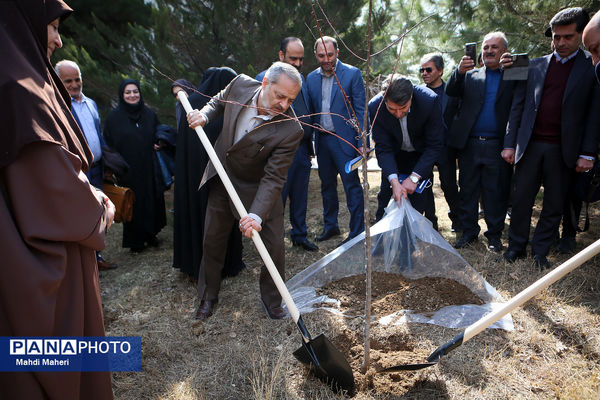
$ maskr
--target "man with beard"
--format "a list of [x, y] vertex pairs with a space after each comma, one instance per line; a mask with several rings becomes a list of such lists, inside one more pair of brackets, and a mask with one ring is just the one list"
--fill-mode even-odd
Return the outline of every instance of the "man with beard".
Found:
[[[297, 70], [289, 64], [276, 62], [267, 71], [261, 83], [243, 74], [236, 77], [230, 84], [199, 111], [195, 110], [188, 114], [189, 127], [202, 126], [222, 114], [224, 118], [222, 130], [215, 144], [215, 151], [249, 214], [240, 219], [239, 230], [250, 239], [253, 230], [260, 231], [266, 247], [283, 279], [285, 268], [283, 212], [281, 194], [287, 174], [297, 148], [303, 136], [303, 131], [290, 106], [301, 90], [302, 80]], [[203, 255], [198, 278], [198, 291], [201, 302], [196, 313], [196, 319], [204, 320], [210, 317], [218, 300], [227, 242], [234, 219], [238, 216], [219, 177], [213, 164], [209, 161], [200, 185], [210, 184], [209, 196], [204, 230]], [[273, 319], [281, 319], [286, 315], [281, 306], [281, 296], [267, 270], [263, 265], [260, 277], [260, 287], [262, 302], [267, 315]]]
[[[67, 60], [62, 60], [56, 64], [55, 69], [58, 75], [71, 97], [71, 110], [76, 121], [83, 132], [94, 157], [94, 161], [86, 175], [93, 186], [102, 190], [104, 179], [104, 171], [102, 155], [102, 147], [105, 143], [101, 133], [100, 120], [96, 103], [82, 93], [82, 86], [83, 82], [79, 67], [75, 62]], [[117, 268], [116, 264], [106, 261], [102, 256], [100, 252], [96, 252], [97, 260], [99, 270], [108, 270]]]
[[365, 107], [365, 88], [361, 72], [358, 68], [345, 64], [338, 60], [339, 51], [336, 39], [327, 36], [317, 39], [314, 45], [314, 53], [320, 67], [310, 73], [307, 78], [308, 91], [310, 98], [311, 109], [316, 113], [315, 124], [319, 124], [321, 128], [316, 134], [315, 143], [323, 203], [324, 226], [322, 234], [316, 240], [323, 241], [340, 234], [338, 223], [339, 202], [337, 192], [337, 175], [340, 175], [345, 191], [347, 204], [350, 214], [350, 231], [343, 243], [355, 237], [364, 230], [364, 207], [363, 192], [357, 170], [345, 173], [345, 163], [357, 156], [356, 148], [362, 153], [362, 143], [360, 135], [363, 128]]
[[[598, 87], [595, 81], [591, 54], [580, 49], [583, 30], [589, 19], [587, 13], [580, 7], [563, 9], [553, 17], [550, 23], [554, 52], [531, 61], [527, 80], [520, 83], [516, 90], [506, 134], [505, 145], [502, 155], [507, 162], [515, 165], [515, 186], [513, 196], [513, 207], [509, 232], [509, 246], [503, 257], [509, 262], [524, 257], [529, 235], [532, 210], [540, 185], [544, 185], [544, 196], [542, 210], [533, 236], [530, 242], [535, 264], [541, 269], [549, 268], [547, 257], [556, 235], [569, 189], [577, 174], [591, 169], [597, 152], [600, 102]], [[570, 248], [575, 249], [575, 225], [567, 213], [563, 230], [563, 239], [571, 238]], [[578, 214], [575, 209], [572, 215]]]
[[[290, 234], [293, 246], [299, 246], [308, 251], [317, 251], [318, 247], [307, 239], [306, 213], [307, 209], [307, 198], [311, 167], [311, 159], [314, 155], [312, 139], [313, 131], [312, 127], [306, 124], [311, 124], [307, 90], [304, 77], [302, 76], [302, 89], [291, 106], [299, 120], [303, 123], [304, 137], [294, 156], [282, 193], [284, 209], [288, 196], [290, 200], [289, 214], [292, 228]], [[287, 37], [282, 40], [278, 55], [280, 61], [292, 65], [300, 72], [304, 58], [304, 49], [301, 39], [294, 37]], [[257, 75], [256, 80], [263, 81], [266, 70]]]
[[448, 135], [448, 145], [459, 150], [458, 162], [459, 166], [460, 206], [460, 224], [463, 231], [461, 238], [455, 243], [454, 248], [462, 248], [477, 241], [480, 228], [478, 221], [478, 201], [481, 195], [483, 202], [484, 214], [487, 227], [488, 250], [500, 252], [502, 248], [501, 238], [507, 207], [512, 169], [500, 156], [503, 146], [503, 140], [509, 115], [515, 82], [503, 80], [503, 71], [500, 65], [510, 59], [502, 56], [507, 50], [507, 40], [503, 32], [492, 32], [483, 37], [482, 50], [484, 67], [475, 69], [475, 61], [467, 56], [463, 56], [459, 65], [447, 82], [446, 93], [450, 96], [459, 98], [461, 102], [460, 111], [454, 119]]

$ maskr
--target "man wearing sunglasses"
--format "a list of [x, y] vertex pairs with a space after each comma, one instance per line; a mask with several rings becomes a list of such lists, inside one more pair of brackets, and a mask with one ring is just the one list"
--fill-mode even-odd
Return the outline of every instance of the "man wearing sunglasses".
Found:
[[[392, 75], [385, 81], [381, 92], [368, 103], [369, 116], [373, 123], [373, 136], [378, 163], [382, 170], [382, 182], [378, 200], [378, 216], [382, 215], [390, 197], [389, 187], [391, 184], [391, 194], [398, 204], [408, 197], [413, 207], [421, 213], [425, 213], [428, 207], [433, 201], [433, 193], [431, 187], [427, 188], [420, 194], [414, 193], [420, 181], [432, 177], [432, 168], [443, 146], [443, 138], [445, 130], [442, 118], [440, 98], [431, 90], [422, 86], [415, 86], [407, 78], [397, 75]], [[403, 179], [399, 178], [400, 175], [408, 175]]]
[[[446, 83], [441, 79], [444, 71], [444, 60], [441, 54], [431, 53], [424, 55], [421, 59], [419, 72], [423, 80], [424, 85], [436, 93], [439, 97], [442, 110], [443, 120], [446, 128], [449, 128], [457, 109], [458, 101], [454, 98], [448, 96], [445, 92]], [[452, 223], [451, 231], [455, 232], [460, 231], [459, 208], [459, 195], [456, 174], [457, 150], [446, 145], [446, 136], [444, 136], [444, 146], [436, 163], [438, 169], [441, 188], [449, 208], [448, 216]], [[432, 203], [432, 210], [435, 215], [435, 203]], [[426, 216], [430, 213], [426, 210]]]

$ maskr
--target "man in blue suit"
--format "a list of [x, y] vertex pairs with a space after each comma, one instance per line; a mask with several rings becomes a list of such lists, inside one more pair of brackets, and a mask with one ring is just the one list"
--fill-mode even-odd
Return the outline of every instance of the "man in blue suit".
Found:
[[[82, 79], [80, 69], [76, 63], [68, 60], [62, 60], [56, 64], [55, 69], [59, 77], [65, 86], [71, 97], [71, 110], [79, 126], [83, 132], [94, 157], [93, 162], [89, 170], [86, 174], [90, 183], [95, 187], [102, 190], [104, 178], [104, 169], [102, 159], [102, 145], [105, 145], [104, 139], [101, 133], [100, 119], [96, 103], [82, 93]], [[116, 264], [104, 260], [100, 252], [97, 252], [97, 261], [99, 270], [105, 270], [117, 268]]]
[[[407, 78], [395, 74], [385, 81], [381, 92], [368, 103], [369, 115], [373, 123], [373, 138], [375, 142], [375, 150], [379, 165], [382, 170], [382, 192], [386, 181], [391, 185], [393, 198], [399, 203], [408, 196], [413, 207], [421, 213], [425, 213], [433, 201], [433, 193], [430, 186], [420, 194], [414, 193], [421, 179], [432, 178], [432, 169], [443, 148], [445, 129], [443, 121], [440, 97], [426, 87], [413, 85]], [[379, 197], [378, 212], [387, 205], [387, 199]], [[399, 174], [409, 175], [400, 181]]]
[[[598, 149], [598, 131], [600, 124], [600, 95], [595, 78], [590, 54], [580, 49], [583, 29], [590, 18], [581, 7], [563, 9], [549, 21], [555, 52], [531, 61], [527, 80], [520, 83], [515, 92], [502, 155], [507, 162], [515, 164], [515, 186], [513, 194], [513, 208], [509, 232], [509, 247], [503, 256], [508, 262], [524, 257], [529, 235], [533, 204], [542, 183], [544, 187], [544, 196], [542, 210], [530, 244], [535, 264], [541, 269], [550, 267], [547, 256], [556, 237], [569, 188], [577, 173], [588, 171], [592, 168]], [[572, 251], [575, 247], [574, 230], [572, 226]], [[563, 225], [563, 239], [566, 233]]]
[[314, 47], [315, 56], [320, 66], [308, 75], [307, 84], [311, 108], [317, 114], [314, 118], [315, 124], [319, 124], [321, 129], [316, 132], [315, 142], [323, 202], [324, 228], [317, 241], [323, 241], [340, 234], [338, 223], [339, 203], [337, 193], [337, 175], [340, 175], [345, 191], [347, 204], [350, 214], [350, 231], [344, 242], [360, 234], [364, 229], [364, 209], [363, 192], [357, 169], [348, 174], [345, 171], [345, 163], [358, 155], [356, 149], [362, 152], [362, 144], [359, 130], [363, 129], [365, 106], [365, 88], [360, 69], [343, 63], [337, 59], [339, 51], [336, 40], [328, 35], [316, 40]]
[[[308, 251], [317, 251], [319, 247], [307, 239], [306, 213], [307, 209], [307, 198], [311, 167], [311, 159], [314, 155], [312, 139], [313, 129], [309, 124], [311, 123], [308, 99], [308, 94], [304, 78], [301, 73], [303, 82], [301, 91], [292, 104], [293, 109], [302, 125], [304, 132], [304, 137], [294, 156], [282, 193], [284, 208], [288, 196], [290, 200], [289, 214], [292, 228], [290, 234], [293, 246], [299, 246]], [[299, 71], [303, 65], [304, 55], [304, 49], [301, 39], [294, 37], [287, 37], [282, 40], [278, 56], [280, 61], [292, 65]], [[258, 74], [255, 79], [262, 82], [266, 70]]]

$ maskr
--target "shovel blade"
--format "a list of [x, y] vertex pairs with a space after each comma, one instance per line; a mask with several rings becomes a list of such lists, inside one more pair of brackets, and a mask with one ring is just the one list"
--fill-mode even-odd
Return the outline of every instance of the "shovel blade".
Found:
[[348, 362], [342, 353], [322, 334], [312, 339], [307, 343], [303, 342], [303, 346], [296, 350], [293, 354], [300, 362], [310, 367], [311, 372], [321, 380], [329, 385], [336, 391], [344, 390], [350, 396], [354, 394], [355, 386], [352, 370]]

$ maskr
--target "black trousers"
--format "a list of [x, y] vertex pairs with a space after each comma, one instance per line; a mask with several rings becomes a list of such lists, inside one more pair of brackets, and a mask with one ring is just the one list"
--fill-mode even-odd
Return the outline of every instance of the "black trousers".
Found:
[[460, 199], [459, 206], [461, 227], [463, 231], [463, 236], [474, 238], [478, 236], [480, 229], [478, 222], [479, 215], [478, 210], [478, 201], [481, 195], [483, 203], [485, 221], [487, 225], [486, 238], [500, 238], [503, 231], [512, 174], [512, 166], [504, 161], [501, 156], [502, 146], [502, 139], [481, 140], [477, 138], [469, 138], [466, 146], [459, 154], [459, 171]]
[[440, 185], [449, 208], [448, 216], [452, 222], [452, 227], [455, 229], [460, 230], [459, 209], [459, 193], [456, 173], [457, 165], [457, 157], [458, 153], [455, 148], [448, 147], [444, 147], [442, 151], [443, 153], [437, 165], [439, 174]]
[[509, 233], [509, 250], [524, 251], [528, 242], [532, 212], [536, 197], [542, 184], [544, 188], [543, 207], [531, 241], [532, 254], [547, 256], [554, 241], [560, 223], [571, 178], [570, 170], [564, 163], [560, 145], [540, 142], [530, 142], [524, 155], [516, 165], [512, 212]]

